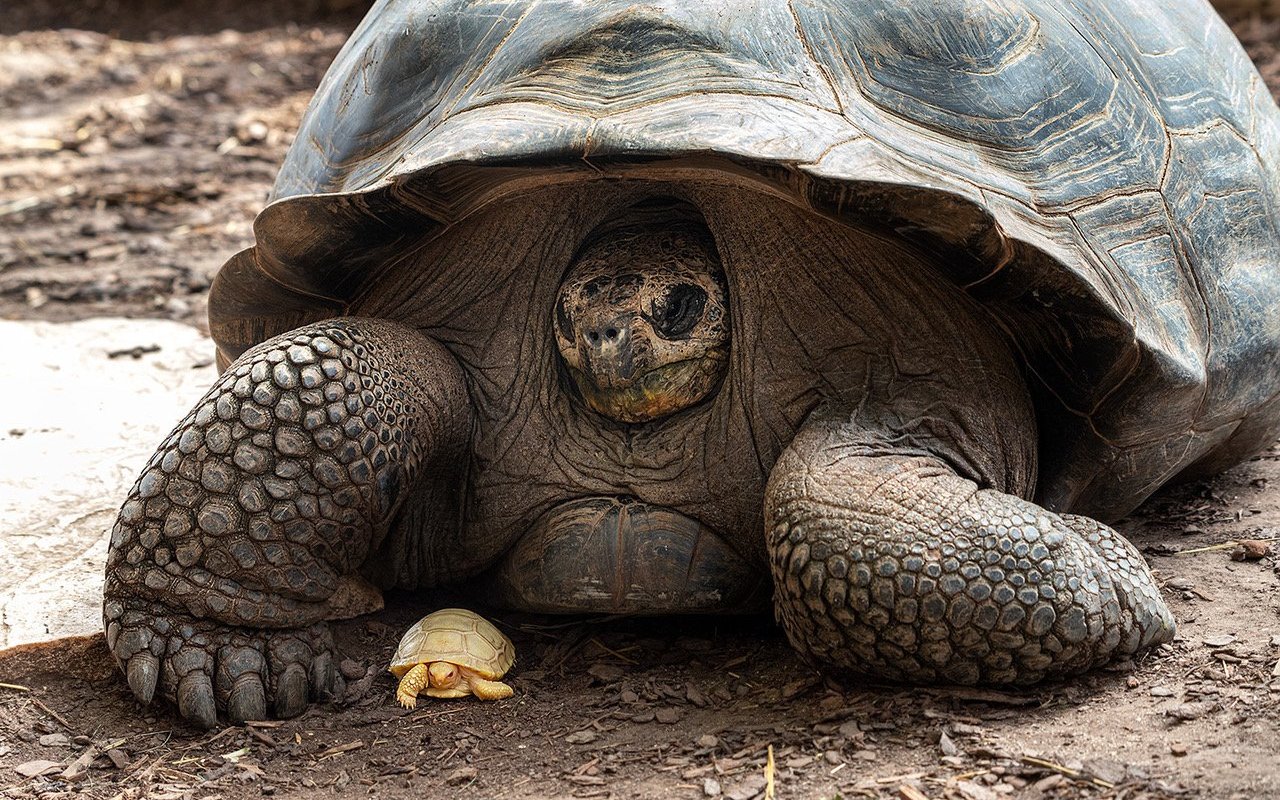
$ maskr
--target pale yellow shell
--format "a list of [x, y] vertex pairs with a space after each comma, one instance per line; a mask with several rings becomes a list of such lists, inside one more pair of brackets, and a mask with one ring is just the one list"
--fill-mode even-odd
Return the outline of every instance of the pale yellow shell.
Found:
[[397, 677], [401, 677], [417, 664], [439, 661], [446, 661], [475, 671], [480, 677], [490, 680], [500, 679], [514, 663], [515, 651], [512, 642], [490, 622], [471, 611], [457, 608], [445, 608], [429, 614], [410, 627], [403, 637], [388, 669]]

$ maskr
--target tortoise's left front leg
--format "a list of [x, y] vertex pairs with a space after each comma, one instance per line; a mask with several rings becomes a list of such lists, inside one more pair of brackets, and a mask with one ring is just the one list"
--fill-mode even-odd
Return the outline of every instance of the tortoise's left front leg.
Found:
[[146, 704], [157, 693], [177, 703], [181, 715], [209, 728], [220, 709], [237, 722], [265, 717], [269, 703], [277, 716], [296, 716], [312, 697], [336, 690], [333, 643], [324, 621], [371, 610], [369, 600], [381, 603], [362, 575], [397, 573], [383, 546], [390, 534], [418, 540], [444, 535], [449, 527], [415, 519], [407, 531], [400, 514], [409, 499], [417, 510], [426, 480], [459, 486], [471, 429], [471, 413], [462, 368], [444, 346], [409, 327], [385, 320], [349, 317], [309, 325], [264, 342], [238, 358], [154, 454], [120, 511], [109, 548], [103, 607], [107, 642], [137, 698]]
[[793, 645], [820, 667], [829, 666], [897, 680], [972, 683], [1030, 683], [1048, 676], [1076, 673], [1173, 638], [1175, 624], [1141, 555], [1120, 534], [1089, 518], [1056, 514], [1022, 498], [980, 486], [958, 475], [945, 460], [918, 447], [904, 447], [901, 437], [878, 436], [849, 422], [818, 417], [806, 424], [775, 465], [766, 494], [766, 527], [775, 586], [775, 609]]

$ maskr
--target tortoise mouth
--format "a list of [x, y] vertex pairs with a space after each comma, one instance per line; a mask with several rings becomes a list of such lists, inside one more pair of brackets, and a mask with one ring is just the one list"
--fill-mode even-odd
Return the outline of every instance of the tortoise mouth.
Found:
[[612, 419], [627, 423], [641, 423], [659, 419], [697, 404], [712, 394], [721, 380], [727, 355], [723, 350], [715, 349], [703, 356], [686, 359], [652, 368], [636, 375], [628, 381], [610, 386], [601, 386], [582, 370], [570, 367], [569, 372], [575, 386], [584, 403], [594, 411]]

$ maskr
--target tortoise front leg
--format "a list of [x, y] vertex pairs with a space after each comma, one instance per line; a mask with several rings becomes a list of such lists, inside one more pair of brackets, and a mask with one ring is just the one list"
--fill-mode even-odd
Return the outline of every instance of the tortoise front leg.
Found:
[[1089, 518], [1056, 514], [1016, 496], [980, 487], [959, 475], [940, 458], [918, 449], [908, 450], [846, 422], [818, 418], [806, 424], [775, 466], [766, 493], [766, 524], [775, 588], [776, 612], [793, 645], [815, 663], [896, 680], [971, 683], [1032, 683], [1048, 676], [1075, 673], [1173, 638], [1176, 626], [1141, 555], [1115, 531]]
[[[112, 533], [105, 583], [104, 616], [108, 644], [139, 700], [148, 703], [157, 691], [178, 705], [181, 715], [207, 727], [214, 725], [216, 708], [238, 721], [264, 717], [269, 700], [278, 716], [294, 716], [306, 706], [309, 692], [324, 695], [336, 686], [331, 637], [323, 621], [367, 609], [381, 597], [355, 577], [386, 535], [399, 508], [424, 474], [454, 471], [470, 434], [470, 412], [460, 367], [443, 346], [400, 324], [348, 317], [307, 326], [261, 344], [234, 362], [152, 457], [123, 506]], [[364, 585], [364, 597], [348, 590]]]
[[418, 694], [427, 686], [429, 679], [429, 669], [427, 663], [418, 663], [402, 676], [398, 684], [396, 695], [398, 702], [406, 709], [416, 709]]

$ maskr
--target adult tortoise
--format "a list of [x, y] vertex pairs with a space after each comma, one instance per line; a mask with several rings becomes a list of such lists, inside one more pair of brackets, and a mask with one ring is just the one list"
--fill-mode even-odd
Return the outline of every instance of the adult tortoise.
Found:
[[771, 599], [793, 645], [818, 666], [911, 681], [1024, 683], [1088, 668], [1171, 638], [1175, 625], [1141, 556], [1107, 525], [1171, 479], [1226, 467], [1271, 442], [1280, 427], [1280, 112], [1236, 41], [1203, 0], [829, 0], [682, 2], [388, 2], [377, 4], [326, 74], [255, 229], [257, 245], [231, 258], [213, 282], [209, 314], [223, 375], [153, 456], [122, 509], [111, 540], [104, 609], [109, 646], [141, 701], [159, 692], [198, 724], [295, 713], [336, 684], [326, 619], [378, 602], [372, 588], [471, 583], [484, 601], [540, 611], [735, 612]]

